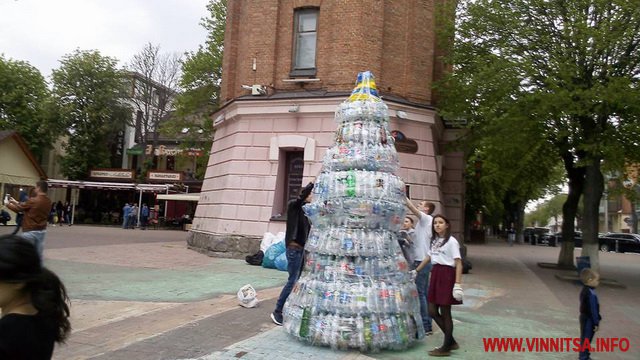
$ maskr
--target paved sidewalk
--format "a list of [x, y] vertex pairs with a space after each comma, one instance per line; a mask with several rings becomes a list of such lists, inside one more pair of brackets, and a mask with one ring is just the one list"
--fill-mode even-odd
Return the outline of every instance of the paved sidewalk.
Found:
[[[299, 342], [271, 323], [269, 317], [281, 287], [286, 281], [287, 273], [245, 264], [243, 260], [212, 258], [187, 249], [185, 244], [186, 232], [73, 226], [49, 228], [45, 245], [45, 264], [58, 273], [65, 283], [72, 298], [72, 318], [73, 332], [67, 344], [56, 348], [54, 359], [154, 360], [163, 359], [306, 359], [426, 359], [427, 351], [443, 342], [440, 330], [407, 351], [363, 354], [312, 346]], [[474, 266], [471, 273], [463, 276], [465, 304], [454, 308], [455, 336], [461, 348], [453, 353], [453, 359], [576, 359], [578, 354], [572, 352], [556, 353], [485, 352], [482, 338], [503, 337], [528, 338], [573, 338], [578, 336], [578, 284], [558, 279], [555, 275], [567, 272], [537, 267], [537, 262], [556, 262], [559, 249], [525, 244], [508, 247], [504, 242], [493, 242], [485, 245], [469, 245], [468, 255]], [[640, 255], [601, 253], [602, 274], [623, 284], [626, 288], [602, 286], [598, 289], [603, 319], [597, 338], [627, 337], [632, 344], [629, 352], [595, 353], [593, 359], [640, 359], [640, 308], [637, 304], [640, 297]], [[235, 297], [237, 289], [248, 282], [258, 289], [260, 307], [247, 309], [238, 306]]]

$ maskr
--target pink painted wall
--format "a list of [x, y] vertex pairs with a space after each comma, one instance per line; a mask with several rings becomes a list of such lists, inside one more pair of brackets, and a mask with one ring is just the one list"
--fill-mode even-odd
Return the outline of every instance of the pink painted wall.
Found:
[[[334, 132], [337, 127], [334, 121], [334, 112], [343, 98], [320, 98], [294, 101], [299, 107], [299, 112], [289, 112], [294, 104], [292, 100], [233, 101], [213, 116], [217, 121], [215, 136], [192, 231], [219, 234], [261, 236], [266, 232], [276, 233], [285, 229], [284, 221], [270, 221], [271, 216], [282, 211], [281, 194], [277, 192], [280, 149], [299, 148], [304, 150], [305, 165], [302, 184], [312, 181], [321, 169], [322, 160], [327, 148], [334, 144]], [[412, 199], [433, 201], [437, 206], [436, 212], [447, 213], [443, 207], [443, 194], [440, 190], [442, 174], [440, 163], [438, 133], [443, 132], [438, 127], [433, 110], [387, 102], [391, 119], [390, 130], [399, 130], [417, 142], [418, 150], [416, 154], [399, 153], [401, 168], [397, 175], [410, 185]], [[405, 119], [396, 118], [396, 110], [403, 110], [407, 115]]]

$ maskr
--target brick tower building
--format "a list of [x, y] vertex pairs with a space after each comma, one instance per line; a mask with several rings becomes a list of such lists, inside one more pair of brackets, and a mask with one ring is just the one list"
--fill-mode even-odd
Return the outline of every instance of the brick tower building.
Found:
[[325, 150], [334, 143], [334, 113], [339, 103], [344, 101], [353, 87], [358, 71], [371, 70], [375, 76], [379, 91], [388, 106], [402, 170], [397, 174], [407, 183], [411, 199], [433, 201], [436, 205], [436, 213], [444, 213], [452, 222], [453, 234], [462, 241], [463, 215], [463, 158], [461, 153], [443, 153], [443, 144], [457, 137], [456, 130], [446, 129], [437, 114], [432, 86], [442, 72], [436, 40], [435, 8], [441, 0], [228, 0], [224, 50], [221, 108], [214, 116], [215, 136], [200, 199], [188, 241], [190, 247], [222, 256], [234, 256], [257, 251], [259, 242], [265, 232], [277, 233], [285, 229], [284, 215], [287, 201], [296, 195], [301, 186], [313, 180], [320, 170]]

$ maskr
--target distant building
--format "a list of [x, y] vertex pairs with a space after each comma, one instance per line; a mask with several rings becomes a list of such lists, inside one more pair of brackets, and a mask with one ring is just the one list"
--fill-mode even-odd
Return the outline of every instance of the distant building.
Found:
[[[169, 137], [162, 135], [157, 129], [162, 122], [171, 121], [174, 109], [175, 91], [157, 82], [149, 80], [139, 73], [128, 72], [127, 83], [129, 87], [129, 97], [120, 100], [132, 108], [131, 121], [119, 131], [115, 145], [110, 149], [111, 157], [111, 168], [90, 168], [86, 180], [96, 183], [90, 186], [67, 181], [54, 181], [52, 193], [57, 194], [52, 200], [66, 200], [77, 201], [78, 207], [76, 222], [86, 221], [114, 224], [120, 222], [120, 210], [125, 202], [147, 203], [151, 206], [158, 204], [159, 217], [180, 218], [188, 212], [188, 206], [172, 206], [170, 211], [165, 211], [165, 201], [156, 201], [155, 194], [159, 192], [191, 192], [199, 192], [202, 182], [193, 176], [197, 172], [196, 159], [204, 154], [202, 143], [189, 140], [194, 145], [185, 149], [182, 142], [186, 134]], [[59, 140], [53, 148], [46, 152], [44, 162], [48, 168], [56, 170], [53, 179], [64, 180], [64, 176], [60, 171], [60, 158], [64, 152], [60, 145], [63, 140]], [[142, 154], [153, 163], [146, 177], [140, 178]], [[147, 183], [152, 185], [139, 187], [145, 189], [141, 200], [135, 184]], [[75, 193], [66, 190], [75, 189]]]
[[[0, 131], [0, 193], [4, 199], [5, 194], [10, 194], [14, 199], [19, 199], [19, 194], [21, 188], [28, 192], [29, 189], [35, 186], [37, 181], [47, 178], [47, 175], [43, 169], [35, 158], [22, 138], [17, 132], [9, 130]], [[11, 214], [13, 221], [16, 215], [10, 210], [5, 208], [2, 202], [0, 206]]]

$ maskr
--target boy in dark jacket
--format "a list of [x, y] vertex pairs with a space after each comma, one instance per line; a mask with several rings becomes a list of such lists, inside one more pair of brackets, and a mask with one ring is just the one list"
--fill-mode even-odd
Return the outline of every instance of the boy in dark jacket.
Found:
[[310, 229], [310, 223], [304, 212], [302, 207], [307, 203], [311, 202], [314, 183], [310, 183], [302, 189], [298, 198], [290, 201], [287, 207], [287, 216], [285, 236], [287, 266], [287, 270], [289, 275], [287, 283], [282, 290], [277, 302], [275, 310], [270, 315], [273, 322], [278, 325], [282, 325], [283, 319], [282, 311], [285, 303], [292, 290], [295, 283], [299, 277], [302, 269], [304, 248]]
[[598, 298], [595, 292], [595, 288], [599, 285], [599, 275], [591, 269], [587, 268], [581, 271], [580, 276], [581, 280], [584, 285], [580, 294], [580, 326], [581, 350], [578, 358], [582, 360], [590, 359], [589, 347], [593, 340], [594, 335], [598, 328], [601, 318], [599, 310], [599, 305]]

